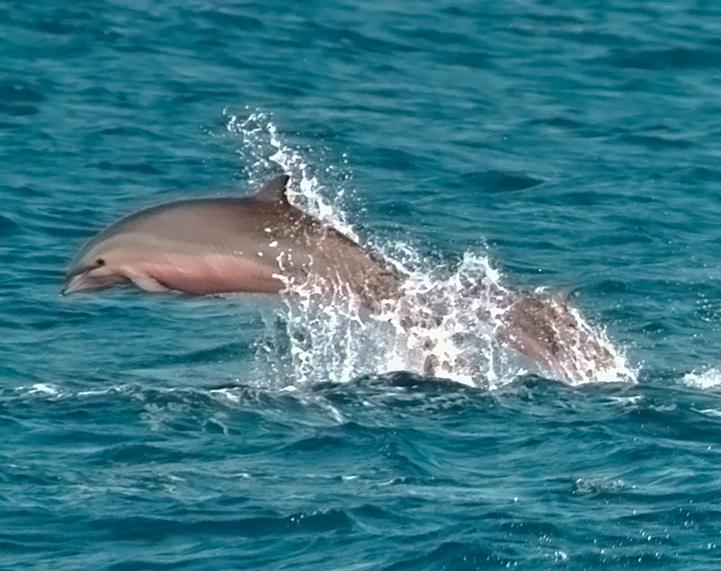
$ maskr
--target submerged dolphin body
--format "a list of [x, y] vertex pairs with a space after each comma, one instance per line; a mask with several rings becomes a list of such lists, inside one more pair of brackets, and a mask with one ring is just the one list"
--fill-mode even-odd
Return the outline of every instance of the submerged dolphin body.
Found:
[[502, 312], [499, 317], [496, 332], [499, 339], [512, 347], [521, 354], [531, 359], [541, 370], [573, 383], [591, 381], [599, 375], [617, 370], [617, 363], [613, 350], [605, 340], [585, 322], [578, 312], [559, 297], [548, 293], [512, 291], [508, 290], [501, 299]]
[[326, 289], [347, 289], [357, 295], [366, 306], [375, 307], [378, 302], [398, 295], [399, 278], [391, 269], [341, 233], [292, 207], [284, 194], [289, 176], [283, 175], [273, 179], [254, 196], [242, 198], [214, 198], [183, 200], [145, 209], [120, 220], [99, 233], [80, 250], [68, 270], [63, 294], [103, 289], [122, 284], [132, 284], [144, 290], [155, 292], [171, 290], [199, 295], [239, 292], [278, 293], [290, 282], [300, 283], [317, 277]]
[[[465, 288], [457, 293], [459, 298], [450, 312], [445, 298], [436, 291], [429, 296], [424, 294], [415, 308], [405, 305], [407, 325], [421, 342], [425, 354], [424, 373], [434, 375], [467, 370], [467, 356], [450, 357], [438, 348], [435, 341], [426, 335], [427, 330], [447, 318], [457, 320], [459, 316], [454, 314], [459, 306], [474, 316], [478, 331], [491, 331], [495, 341], [527, 359], [536, 371], [573, 384], [587, 382], [602, 377], [606, 380], [620, 380], [633, 377], [608, 341], [585, 321], [581, 314], [559, 295], [543, 291], [528, 291], [512, 288], [489, 279], [481, 279], [466, 284]], [[473, 305], [476, 299], [485, 300], [481, 305]]]

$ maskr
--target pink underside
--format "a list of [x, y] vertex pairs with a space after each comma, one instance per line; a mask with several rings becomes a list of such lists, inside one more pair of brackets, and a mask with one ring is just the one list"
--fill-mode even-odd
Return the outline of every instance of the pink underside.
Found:
[[208, 258], [187, 257], [159, 262], [136, 264], [126, 270], [127, 275], [144, 275], [169, 289], [197, 295], [204, 295], [235, 292], [278, 293], [283, 287], [283, 282], [273, 277], [273, 269], [255, 262], [241, 259], [236, 257], [216, 256]]

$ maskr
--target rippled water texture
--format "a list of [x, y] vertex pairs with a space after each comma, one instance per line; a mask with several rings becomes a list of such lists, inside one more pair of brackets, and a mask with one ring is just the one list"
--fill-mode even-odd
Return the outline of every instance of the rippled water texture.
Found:
[[[719, 247], [721, 127], [721, 9], [708, 2], [356, 2], [133, 2], [13, 3], [0, 1], [0, 153], [3, 206], [0, 214], [0, 569], [597, 569], [717, 569], [720, 552], [721, 302]], [[398, 337], [337, 312], [312, 312], [285, 302], [249, 296], [204, 299], [118, 289], [91, 296], [60, 297], [64, 271], [83, 241], [120, 216], [152, 204], [184, 197], [242, 194], [280, 170], [293, 174], [292, 201], [408, 269], [418, 285], [443, 291], [457, 318], [436, 340], [474, 365], [475, 374], [424, 376], [416, 355], [399, 351]], [[470, 268], [483, 268], [514, 288], [546, 288], [569, 300], [627, 361], [626, 382], [568, 385], [492, 352], [487, 330], [464, 329], [464, 304], [451, 285]]]

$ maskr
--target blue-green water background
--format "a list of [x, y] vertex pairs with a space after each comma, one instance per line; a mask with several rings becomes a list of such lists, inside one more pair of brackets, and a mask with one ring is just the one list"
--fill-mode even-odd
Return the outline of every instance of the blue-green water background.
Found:
[[[721, 373], [721, 239], [721, 8], [703, 1], [495, 2], [215, 2], [0, 2], [0, 335], [0, 569], [639, 569], [718, 569], [721, 556]], [[639, 369], [639, 384], [569, 386], [529, 376], [493, 392], [399, 373], [338, 384], [320, 374], [290, 392], [258, 382], [257, 340], [275, 326], [255, 299], [194, 299], [119, 291], [70, 300], [59, 295], [63, 272], [82, 241], [120, 215], [161, 200], [240, 188], [262, 174], [271, 152], [228, 129], [231, 118], [257, 117], [314, 170], [329, 201], [368, 241], [407, 243], [426, 257], [429, 271], [455, 265], [465, 252], [487, 252], [511, 283], [574, 289], [576, 302]]]

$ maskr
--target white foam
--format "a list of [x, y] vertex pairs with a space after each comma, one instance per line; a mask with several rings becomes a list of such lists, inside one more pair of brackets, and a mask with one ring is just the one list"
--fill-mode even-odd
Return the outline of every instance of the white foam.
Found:
[[687, 386], [706, 390], [721, 388], [721, 371], [715, 368], [711, 368], [702, 372], [693, 371], [684, 375], [681, 382]]
[[692, 408], [691, 410], [692, 410], [701, 414], [714, 418], [721, 418], [721, 410], [715, 409], [696, 409]]
[[28, 388], [26, 395], [39, 396], [51, 398], [57, 398], [61, 396], [63, 391], [59, 386], [47, 383], [37, 383]]

